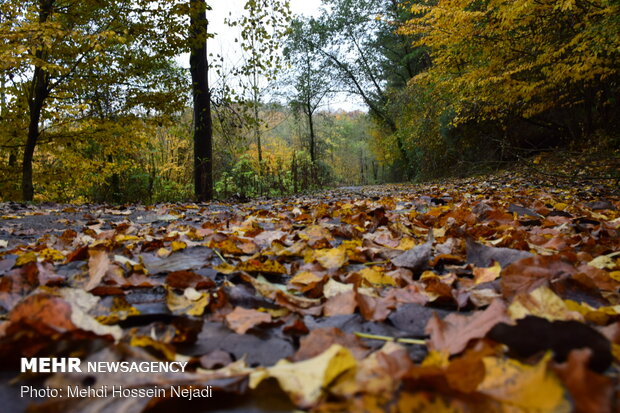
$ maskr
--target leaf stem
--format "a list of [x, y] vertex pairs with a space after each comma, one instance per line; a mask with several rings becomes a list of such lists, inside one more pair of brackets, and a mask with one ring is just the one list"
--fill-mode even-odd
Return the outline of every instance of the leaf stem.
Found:
[[388, 260], [383, 260], [385, 261], [380, 261], [368, 262], [362, 264], [365, 266], [378, 265], [383, 264], [387, 264], [388, 262]]
[[213, 250], [216, 254], [221, 260], [224, 264], [229, 265], [230, 265], [224, 258], [221, 254], [217, 249], [213, 249]]
[[389, 341], [408, 344], [413, 344], [422, 345], [426, 346], [426, 340], [421, 339], [405, 338], [399, 338], [388, 336], [376, 335], [359, 332], [354, 332], [355, 335], [361, 338], [372, 339], [376, 340]]

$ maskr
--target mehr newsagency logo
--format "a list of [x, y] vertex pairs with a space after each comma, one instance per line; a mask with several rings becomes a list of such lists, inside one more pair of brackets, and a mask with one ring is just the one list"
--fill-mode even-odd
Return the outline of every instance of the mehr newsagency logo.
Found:
[[[161, 362], [157, 361], [91, 361], [83, 362], [78, 358], [73, 357], [65, 358], [21, 358], [21, 373], [98, 373], [102, 374], [127, 373], [185, 373], [188, 362], [184, 361]], [[68, 385], [63, 388], [48, 387], [41, 388], [23, 385], [20, 391], [20, 397], [39, 398], [75, 398], [94, 397], [98, 398], [117, 397], [150, 397], [178, 397], [190, 400], [194, 398], [212, 398], [212, 386], [196, 386], [180, 385], [166, 387], [154, 386], [147, 388], [134, 388], [121, 385], [82, 386], [74, 385]]]

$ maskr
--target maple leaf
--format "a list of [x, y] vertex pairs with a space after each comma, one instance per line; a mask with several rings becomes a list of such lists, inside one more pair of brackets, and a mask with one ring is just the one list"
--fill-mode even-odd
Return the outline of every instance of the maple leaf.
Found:
[[435, 315], [429, 321], [426, 327], [426, 332], [430, 334], [429, 345], [431, 349], [447, 351], [450, 355], [459, 353], [465, 349], [470, 340], [478, 338], [482, 338], [497, 324], [501, 322], [510, 322], [506, 312], [506, 305], [500, 300], [494, 300], [486, 310], [467, 316], [455, 314], [451, 314], [442, 320]]

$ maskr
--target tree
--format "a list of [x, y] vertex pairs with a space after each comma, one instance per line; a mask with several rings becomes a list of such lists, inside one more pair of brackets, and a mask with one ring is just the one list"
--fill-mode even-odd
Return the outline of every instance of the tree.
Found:
[[234, 26], [240, 25], [241, 29], [241, 46], [246, 55], [245, 62], [234, 71], [237, 75], [248, 79], [248, 84], [242, 84], [244, 91], [249, 91], [251, 108], [253, 116], [252, 121], [252, 126], [258, 153], [259, 171], [262, 167], [263, 155], [261, 136], [261, 123], [259, 113], [259, 108], [264, 91], [263, 85], [267, 82], [273, 82], [282, 68], [279, 50], [282, 42], [288, 32], [288, 26], [291, 16], [288, 0], [247, 0], [244, 7], [248, 14], [230, 23]]
[[402, 87], [413, 76], [425, 68], [429, 61], [425, 49], [412, 46], [409, 38], [395, 32], [396, 27], [407, 20], [410, 12], [402, 7], [403, 2], [394, 0], [389, 1], [371, 0], [354, 1], [350, 0], [327, 0], [321, 16], [310, 21], [310, 34], [305, 41], [311, 42], [323, 64], [332, 70], [332, 79], [336, 80], [341, 91], [359, 96], [366, 105], [378, 128], [386, 134], [395, 136], [399, 155], [403, 161], [405, 175], [409, 170], [411, 164], [408, 151], [401, 137], [395, 134], [397, 128], [398, 110], [394, 110], [391, 102], [394, 89]]
[[620, 6], [617, 1], [593, 0], [544, 1], [532, 0], [511, 1], [497, 0], [483, 2], [468, 0], [451, 1], [442, 0], [412, 7], [414, 17], [402, 28], [401, 33], [416, 36], [418, 43], [432, 50], [433, 66], [415, 80], [417, 84], [433, 85], [453, 97], [456, 124], [472, 121], [487, 120], [495, 122], [510, 122], [515, 119], [521, 119], [556, 130], [575, 138], [598, 127], [610, 127], [618, 117], [620, 105], [617, 104], [620, 54]]
[[291, 102], [292, 110], [300, 110], [307, 119], [308, 129], [308, 144], [311, 162], [315, 165], [317, 160], [316, 151], [316, 135], [314, 121], [314, 115], [324, 99], [330, 91], [329, 77], [325, 66], [315, 58], [318, 52], [314, 49], [316, 42], [308, 41], [308, 37], [312, 35], [308, 21], [298, 19], [291, 24], [292, 29], [287, 41], [284, 53], [293, 68], [294, 83], [294, 90]]
[[183, 83], [175, 73], [161, 69], [169, 66], [168, 60], [177, 53], [181, 44], [179, 37], [181, 20], [176, 17], [176, 2], [153, 3], [147, 0], [88, 0], [77, 2], [68, 2], [56, 0], [33, 0], [25, 1], [9, 0], [3, 4], [2, 13], [6, 17], [0, 24], [0, 33], [5, 40], [0, 44], [3, 78], [9, 77], [11, 82], [12, 111], [18, 115], [23, 109], [22, 102], [26, 102], [27, 134], [24, 140], [22, 164], [22, 196], [24, 200], [32, 200], [34, 196], [33, 175], [33, 163], [36, 147], [43, 137], [47, 143], [55, 140], [61, 131], [67, 141], [67, 136], [79, 136], [77, 124], [92, 126], [86, 119], [93, 117], [97, 102], [96, 93], [102, 90], [114, 91], [112, 98], [116, 114], [133, 115], [146, 114], [150, 111], [177, 110], [184, 96], [170, 91]]
[[205, 0], [190, 0], [190, 29], [189, 34], [190, 52], [190, 68], [192, 79], [192, 86], [194, 113], [194, 178], [195, 196], [201, 202], [213, 199], [213, 174], [212, 167], [213, 163], [211, 97], [208, 80], [207, 37], [208, 37], [206, 11], [208, 7]]

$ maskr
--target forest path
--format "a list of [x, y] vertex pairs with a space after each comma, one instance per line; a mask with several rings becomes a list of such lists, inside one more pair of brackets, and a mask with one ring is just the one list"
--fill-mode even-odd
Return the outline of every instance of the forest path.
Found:
[[[368, 403], [399, 403], [404, 412], [418, 406], [432, 409], [434, 401], [414, 390], [419, 383], [478, 411], [526, 401], [520, 394], [545, 386], [544, 404], [555, 408], [568, 402], [566, 390], [578, 404], [595, 392], [597, 412], [609, 407], [618, 383], [617, 347], [620, 343], [620, 201], [609, 186], [588, 182], [567, 186], [521, 173], [505, 172], [493, 175], [425, 184], [347, 187], [285, 198], [236, 203], [134, 205], [128, 206], [0, 204], [0, 358], [4, 371], [0, 394], [20, 409], [27, 403], [6, 380], [17, 375], [20, 356], [78, 355], [83, 360], [189, 360], [190, 368], [186, 375], [92, 373], [86, 382], [82, 374], [57, 373], [45, 378], [23, 377], [20, 383], [58, 387], [120, 385], [139, 389], [188, 383], [214, 386], [217, 398], [192, 402], [172, 398], [152, 401], [160, 410], [189, 406], [196, 410], [269, 411], [318, 406], [351, 412]], [[63, 411], [142, 411], [149, 398], [129, 407], [127, 397], [109, 397], [102, 399], [49, 399], [32, 411], [49, 412], [63, 404]], [[281, 390], [272, 382], [259, 383], [264, 377], [275, 377]], [[334, 406], [328, 407], [325, 389], [329, 389]], [[555, 360], [540, 359], [550, 349]], [[461, 375], [462, 366], [478, 375]], [[437, 376], [448, 385], [436, 387]], [[594, 376], [598, 388], [587, 387]], [[385, 393], [385, 386], [402, 390]], [[476, 397], [463, 397], [464, 388]], [[483, 357], [486, 370], [477, 368]], [[287, 368], [282, 359], [295, 363]]]

